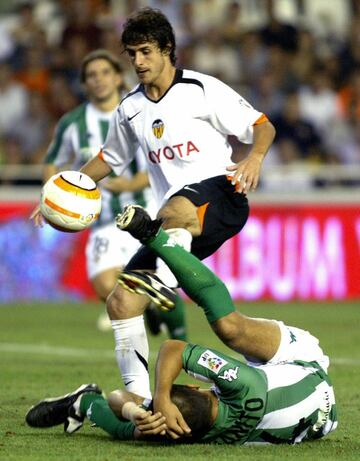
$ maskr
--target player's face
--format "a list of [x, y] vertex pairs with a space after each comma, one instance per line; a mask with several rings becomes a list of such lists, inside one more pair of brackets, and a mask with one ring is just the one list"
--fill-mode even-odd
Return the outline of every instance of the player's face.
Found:
[[122, 78], [120, 74], [116, 72], [111, 63], [104, 59], [95, 59], [87, 64], [85, 72], [85, 87], [88, 94], [89, 98], [99, 102], [107, 100], [114, 96], [114, 94], [118, 92], [118, 88], [122, 82]]
[[147, 42], [137, 45], [126, 45], [126, 50], [134, 67], [136, 73], [141, 83], [148, 85], [155, 84], [164, 77], [166, 77], [167, 70], [172, 68], [172, 67], [168, 53], [162, 52], [154, 42]]

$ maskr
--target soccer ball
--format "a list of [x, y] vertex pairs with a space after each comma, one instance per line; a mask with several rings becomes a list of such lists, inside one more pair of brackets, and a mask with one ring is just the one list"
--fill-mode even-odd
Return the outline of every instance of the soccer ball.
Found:
[[40, 208], [41, 213], [49, 224], [56, 229], [66, 232], [76, 232], [87, 228], [91, 225], [98, 219], [101, 209], [101, 194], [94, 181], [88, 176], [78, 171], [65, 171], [54, 175], [45, 183], [41, 191]]

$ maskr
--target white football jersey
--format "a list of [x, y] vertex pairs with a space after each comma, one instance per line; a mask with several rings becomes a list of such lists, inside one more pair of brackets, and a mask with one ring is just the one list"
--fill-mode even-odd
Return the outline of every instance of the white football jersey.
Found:
[[[62, 117], [57, 126], [54, 138], [48, 150], [45, 163], [55, 165], [59, 168], [65, 167], [77, 170], [81, 168], [86, 162], [98, 154], [101, 146], [104, 142], [108, 131], [110, 121], [114, 111], [108, 112], [103, 112], [99, 110], [91, 103], [84, 103]], [[102, 225], [114, 221], [115, 216], [122, 211], [124, 206], [129, 203], [138, 203], [143, 206], [149, 206], [149, 203], [152, 199], [150, 188], [135, 193], [129, 192], [124, 192], [120, 194], [111, 192], [101, 187], [101, 182], [100, 186], [102, 193], [102, 209], [99, 220], [97, 221], [96, 226]], [[137, 152], [133, 159], [122, 173], [125, 177], [130, 178], [135, 175], [138, 171], [146, 171], [147, 166], [144, 157]]]
[[146, 96], [143, 85], [139, 85], [123, 99], [111, 121], [108, 134], [100, 155], [112, 168], [116, 174], [120, 175], [133, 158], [139, 146], [146, 158], [151, 183], [155, 197], [159, 205], [184, 185], [197, 182], [218, 175], [226, 174], [226, 167], [232, 164], [231, 159], [232, 149], [227, 139], [228, 135], [235, 135], [242, 143], [253, 143], [253, 125], [263, 114], [253, 108], [247, 101], [231, 88], [216, 78], [194, 71], [177, 69], [173, 83], [166, 93], [156, 102]]

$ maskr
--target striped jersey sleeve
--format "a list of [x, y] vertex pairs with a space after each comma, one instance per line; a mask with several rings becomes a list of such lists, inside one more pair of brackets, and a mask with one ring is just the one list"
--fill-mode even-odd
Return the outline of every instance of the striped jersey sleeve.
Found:
[[48, 149], [45, 159], [45, 164], [53, 164], [60, 166], [73, 162], [77, 154], [74, 149], [74, 145], [72, 141], [72, 130], [76, 129], [75, 125], [79, 119], [85, 120], [84, 113], [85, 115], [85, 105], [81, 105], [72, 111], [64, 115], [59, 121], [56, 127], [54, 137]]

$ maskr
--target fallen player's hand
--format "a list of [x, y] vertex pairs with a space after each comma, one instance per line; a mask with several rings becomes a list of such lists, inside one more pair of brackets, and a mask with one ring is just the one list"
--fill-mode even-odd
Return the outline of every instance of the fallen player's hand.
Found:
[[37, 205], [33, 211], [32, 212], [29, 218], [31, 220], [34, 222], [35, 227], [43, 227], [44, 223], [45, 225], [45, 220], [40, 210], [40, 205]]
[[166, 419], [166, 433], [173, 439], [177, 439], [183, 436], [190, 436], [191, 430], [185, 421], [181, 413], [176, 405], [169, 400], [161, 400], [159, 401], [154, 401], [154, 405], [157, 411], [161, 413]]
[[154, 414], [150, 411], [143, 411], [135, 415], [134, 420], [136, 427], [141, 434], [142, 435], [166, 435], [166, 426], [165, 422], [166, 418], [159, 412]]

